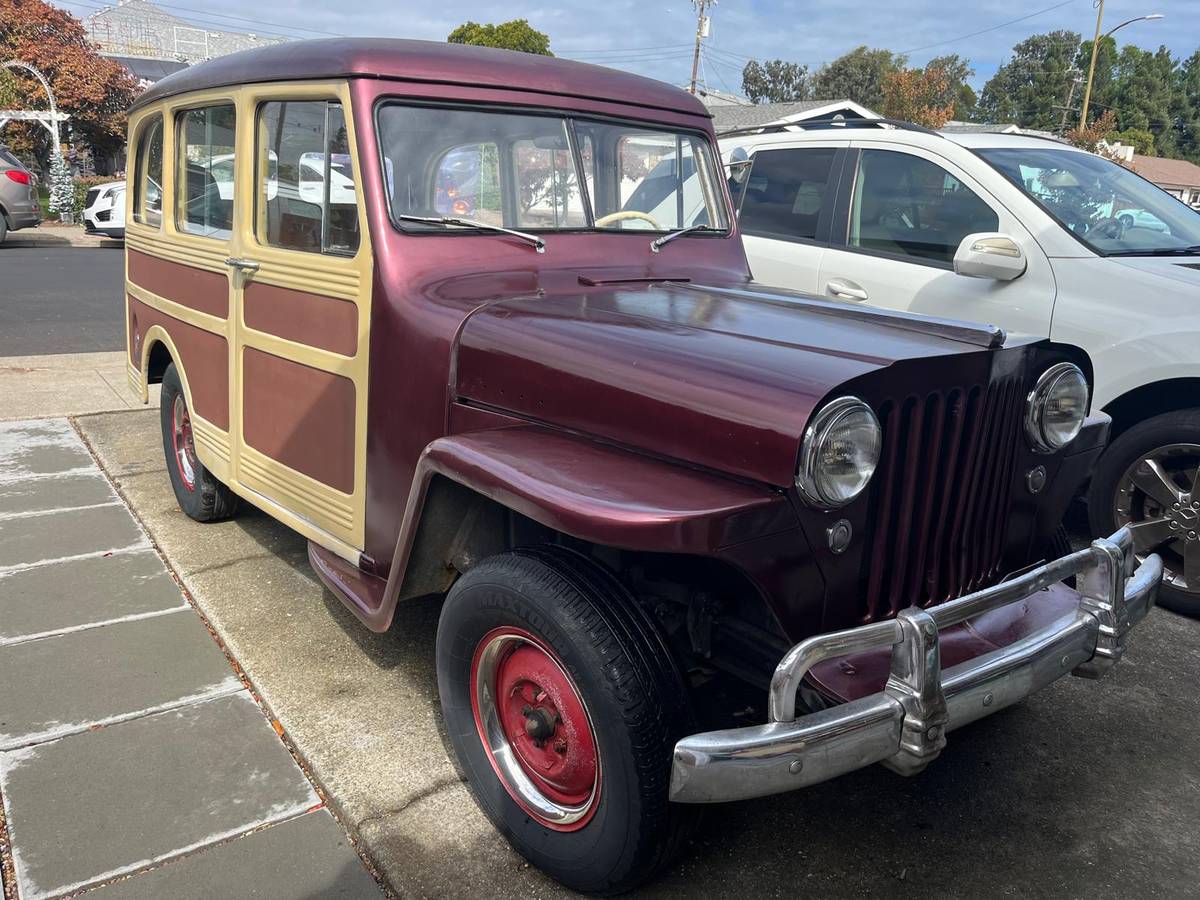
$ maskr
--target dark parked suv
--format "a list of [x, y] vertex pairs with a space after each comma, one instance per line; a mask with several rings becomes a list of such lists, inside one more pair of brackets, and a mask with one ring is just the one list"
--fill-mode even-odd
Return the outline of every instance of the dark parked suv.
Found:
[[41, 222], [41, 209], [37, 198], [36, 177], [6, 148], [0, 146], [0, 243], [4, 242], [7, 232], [30, 227], [36, 227]]

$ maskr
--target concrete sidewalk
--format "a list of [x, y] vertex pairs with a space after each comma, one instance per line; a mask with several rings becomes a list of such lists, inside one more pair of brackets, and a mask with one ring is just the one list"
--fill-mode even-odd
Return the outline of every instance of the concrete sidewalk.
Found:
[[59, 897], [86, 889], [88, 898], [379, 897], [381, 892], [276, 730], [197, 612], [183, 597], [159, 556], [68, 421], [0, 423], [0, 789], [15, 881], [8, 894], [24, 900]]
[[[125, 353], [121, 351], [49, 355], [0, 357], [0, 421], [60, 417], [126, 409], [143, 408], [129, 387]], [[151, 406], [157, 408], [158, 385], [151, 385]]]
[[116, 239], [105, 236], [87, 234], [82, 225], [60, 225], [47, 223], [35, 228], [29, 228], [8, 232], [2, 247], [63, 247], [68, 246], [121, 248], [125, 245], [123, 239]]

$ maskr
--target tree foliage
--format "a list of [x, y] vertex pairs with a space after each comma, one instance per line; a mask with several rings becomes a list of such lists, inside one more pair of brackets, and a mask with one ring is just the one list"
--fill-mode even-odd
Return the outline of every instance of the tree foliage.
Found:
[[[136, 80], [118, 63], [99, 55], [79, 21], [63, 10], [39, 0], [0, 0], [0, 61], [16, 59], [38, 68], [51, 84], [59, 110], [70, 115], [69, 130], [74, 139], [108, 153], [121, 147], [125, 139], [126, 112], [138, 92]], [[21, 70], [13, 70], [0, 84], [0, 106], [49, 109], [43, 90], [34, 78]], [[49, 163], [49, 135], [39, 123], [10, 123], [4, 131], [4, 140], [16, 150]]]
[[550, 39], [548, 35], [533, 28], [526, 19], [515, 19], [498, 24], [482, 24], [470, 21], [454, 29], [446, 38], [449, 43], [467, 44], [505, 49], [546, 56], [554, 56], [550, 49]]
[[886, 117], [905, 120], [928, 128], [939, 129], [953, 117], [957, 98], [957, 89], [951, 82], [950, 77], [945, 66], [937, 61], [932, 61], [923, 69], [901, 69], [887, 74], [884, 79], [882, 111]]
[[793, 102], [809, 99], [811, 92], [811, 82], [808, 66], [773, 58], [760, 64], [757, 60], [752, 60], [744, 67], [742, 75], [742, 91], [753, 103]]
[[[1031, 36], [1014, 47], [1012, 56], [985, 85], [979, 99], [979, 114], [986, 121], [1001, 123], [1015, 122], [1023, 127], [1052, 131], [1062, 120], [1062, 110], [1055, 108], [1066, 104], [1073, 79], [1079, 74], [1076, 65], [1080, 49], [1080, 35], [1075, 32], [1062, 30]], [[1076, 100], [1083, 96], [1077, 90]]]
[[887, 76], [903, 68], [907, 61], [906, 57], [884, 49], [873, 49], [863, 45], [822, 66], [812, 79], [811, 96], [816, 99], [831, 100], [847, 99], [874, 109], [880, 109], [884, 102], [883, 86]]

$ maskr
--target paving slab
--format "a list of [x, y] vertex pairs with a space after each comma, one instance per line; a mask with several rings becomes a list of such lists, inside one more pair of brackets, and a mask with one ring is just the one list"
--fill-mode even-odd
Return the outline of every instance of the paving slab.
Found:
[[302, 898], [329, 900], [377, 900], [382, 893], [359, 860], [344, 831], [325, 810], [318, 810], [165, 864], [160, 867], [88, 892], [86, 900], [208, 900], [238, 897], [247, 900], [298, 900]]
[[[103, 414], [79, 417], [78, 421], [87, 435], [93, 451], [106, 471], [112, 476], [117, 477], [166, 470], [166, 461], [161, 436], [155, 440], [146, 436], [160, 435], [160, 410], [155, 400], [150, 406], [137, 409], [121, 416]], [[137, 428], [128, 427], [136, 422]]]
[[55, 474], [31, 479], [0, 482], [0, 518], [21, 514], [112, 502], [117, 499], [108, 481], [97, 468], [90, 472], [78, 471]]
[[255, 827], [292, 818], [319, 803], [317, 797], [248, 692], [244, 692], [18, 750], [0, 753], [0, 790], [3, 794], [21, 900], [37, 900], [85, 887], [217, 843]]
[[7, 750], [72, 734], [94, 727], [240, 690], [242, 684], [198, 617], [186, 606], [177, 611], [144, 619], [91, 628], [0, 648], [0, 682], [6, 689], [0, 696], [0, 750]]
[[116, 499], [108, 505], [88, 508], [38, 513], [0, 520], [0, 568], [38, 564], [45, 561], [147, 545], [146, 539], [127, 509]]
[[99, 623], [112, 621], [185, 606], [177, 584], [167, 572], [155, 550], [148, 549], [53, 563], [0, 575], [0, 644]]
[[[1200, 691], [1200, 623], [1158, 609], [1141, 625], [1120, 667], [1099, 683], [1067, 678], [1018, 706], [952, 734], [946, 751], [924, 774], [907, 780], [875, 767], [793, 794], [710, 809], [698, 837], [666, 877], [639, 893], [643, 896], [892, 896], [935, 897], [1191, 896], [1200, 880], [1200, 860], [1195, 851], [1195, 823], [1200, 817]], [[482, 816], [457, 778], [441, 743], [432, 651], [438, 608], [433, 600], [401, 605], [391, 632], [370, 634], [315, 580], [302, 561], [263, 553], [273, 546], [295, 547], [285, 526], [254, 519], [253, 527], [212, 538], [223, 567], [184, 575], [184, 582], [255, 683], [366, 853], [403, 896], [557, 897], [563, 890], [520, 861]], [[167, 481], [144, 475], [117, 479], [168, 558], [195, 562], [206, 527], [182, 527]], [[85, 434], [107, 433], [93, 444], [119, 463], [125, 448], [158, 441], [157, 423], [144, 416], [116, 414], [79, 420]]]
[[[41, 475], [62, 473], [82, 469], [91, 471], [95, 463], [83, 443], [68, 421], [63, 418], [41, 421], [0, 422], [0, 483], [26, 480]], [[2, 382], [0, 384], [0, 397], [4, 395]]]
[[[0, 421], [47, 418], [137, 408], [142, 405], [129, 388], [126, 373], [126, 354], [122, 351], [11, 357], [0, 357]], [[152, 386], [151, 393], [157, 403], [158, 386]]]

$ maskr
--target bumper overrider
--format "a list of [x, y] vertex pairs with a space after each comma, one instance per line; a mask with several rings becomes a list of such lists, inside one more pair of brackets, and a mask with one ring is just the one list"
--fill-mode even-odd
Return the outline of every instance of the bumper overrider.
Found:
[[[1152, 607], [1162, 576], [1162, 559], [1153, 554], [1137, 566], [1129, 530], [1124, 530], [1013, 579], [935, 607], [903, 609], [895, 619], [813, 637], [794, 646], [779, 663], [769, 689], [769, 724], [690, 735], [676, 743], [669, 794], [675, 802], [706, 803], [750, 798], [803, 788], [878, 762], [906, 776], [922, 771], [945, 748], [947, 732], [1007, 707], [1069, 673], [1098, 679], [1121, 659], [1129, 632]], [[939, 648], [939, 631], [1025, 598], [1073, 575], [1077, 576], [1078, 607], [1052, 624], [1005, 647], [942, 671]], [[891, 672], [882, 692], [797, 718], [797, 691], [808, 670], [825, 659], [892, 646]]]

